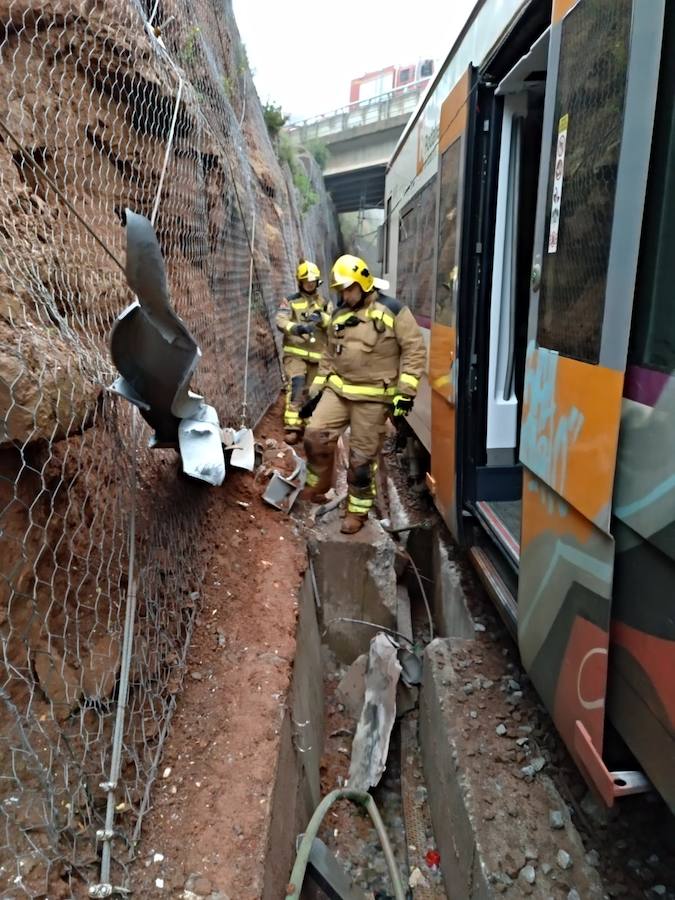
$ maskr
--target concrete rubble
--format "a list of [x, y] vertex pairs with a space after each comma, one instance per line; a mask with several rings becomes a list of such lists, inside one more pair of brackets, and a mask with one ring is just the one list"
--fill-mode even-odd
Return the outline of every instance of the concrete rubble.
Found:
[[[436, 639], [426, 648], [420, 715], [422, 750], [427, 782], [432, 788], [429, 798], [446, 886], [468, 900], [504, 894], [516, 898], [525, 894], [545, 900], [565, 886], [566, 892], [576, 890], [587, 899], [604, 897], [604, 890], [597, 872], [585, 861], [583, 845], [568, 816], [559, 813], [565, 806], [544, 771], [546, 763], [543, 757], [533, 757], [526, 775], [489, 757], [489, 745], [473, 735], [473, 729], [484, 727], [487, 714], [478, 710], [475, 720], [466, 704], [473, 701], [473, 693], [465, 693], [464, 672], [478, 667], [479, 648], [474, 641]], [[515, 740], [517, 733], [503, 717], [495, 729], [501, 743]], [[453, 822], [452, 830], [443, 826], [449, 820]], [[536, 824], [545, 821], [546, 830]], [[495, 683], [491, 675], [485, 680]]]
[[397, 645], [388, 637], [379, 632], [371, 642], [365, 681], [365, 694], [363, 707], [353, 742], [348, 787], [358, 790], [366, 791], [378, 784], [386, 766], [390, 738], [396, 715], [396, 690], [401, 671], [397, 656]]

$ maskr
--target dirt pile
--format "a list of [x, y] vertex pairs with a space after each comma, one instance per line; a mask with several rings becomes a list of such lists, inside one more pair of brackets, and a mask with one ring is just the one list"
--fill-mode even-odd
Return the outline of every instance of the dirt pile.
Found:
[[[280, 740], [296, 646], [297, 593], [306, 563], [304, 543], [291, 519], [261, 502], [264, 481], [257, 482], [246, 472], [231, 477], [229, 488], [210, 509], [206, 522], [214, 546], [202, 592], [202, 604], [186, 666], [188, 679], [162, 763], [162, 774], [154, 793], [154, 809], [148, 819], [132, 880], [134, 891], [143, 897], [196, 895], [247, 900], [261, 898], [271, 801]], [[277, 423], [281, 411], [276, 408], [260, 427], [260, 436], [282, 446]]]

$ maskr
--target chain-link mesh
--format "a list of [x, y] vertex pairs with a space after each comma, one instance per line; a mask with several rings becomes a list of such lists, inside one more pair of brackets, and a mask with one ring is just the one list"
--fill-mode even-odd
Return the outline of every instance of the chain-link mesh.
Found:
[[[103, 825], [119, 681], [128, 580], [130, 510], [135, 507], [137, 612], [116, 810], [112, 882], [118, 884], [148, 801], [170, 715], [183, 677], [185, 656], [197, 610], [208, 536], [198, 530], [214, 490], [181, 477], [177, 454], [145, 449], [149, 431], [139, 420], [136, 441], [130, 406], [105, 390], [114, 377], [107, 340], [115, 317], [132, 299], [124, 276], [125, 234], [118, 214], [126, 207], [150, 217], [158, 192], [165, 156], [169, 161], [155, 219], [174, 304], [204, 352], [192, 386], [217, 408], [222, 424], [239, 425], [242, 403], [252, 218], [257, 215], [248, 392], [249, 421], [256, 422], [279, 391], [280, 373], [270, 314], [279, 296], [293, 288], [292, 270], [299, 253], [312, 254], [326, 266], [337, 235], [316, 209], [311, 233], [300, 221], [292, 192], [274, 157], [228, 0], [0, 0], [0, 603], [0, 889], [2, 896], [71, 897], [98, 880], [99, 845], [94, 835]], [[182, 80], [173, 144], [166, 148]]]

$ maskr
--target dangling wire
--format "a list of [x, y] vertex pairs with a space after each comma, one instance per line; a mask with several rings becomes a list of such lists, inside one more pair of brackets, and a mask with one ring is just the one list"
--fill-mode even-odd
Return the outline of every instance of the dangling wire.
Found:
[[252, 309], [253, 278], [254, 258], [254, 248], [256, 221], [255, 208], [253, 214], [252, 230], [250, 246], [250, 260], [249, 283], [247, 326], [245, 350], [244, 382], [241, 421], [241, 428], [244, 428], [247, 421], [248, 375], [250, 340]]

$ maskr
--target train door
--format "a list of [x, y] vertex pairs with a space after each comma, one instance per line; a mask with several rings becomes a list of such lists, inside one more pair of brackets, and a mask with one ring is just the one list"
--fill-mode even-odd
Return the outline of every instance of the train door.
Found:
[[461, 242], [463, 214], [466, 199], [465, 180], [467, 149], [471, 145], [474, 115], [475, 89], [475, 72], [471, 66], [459, 80], [442, 104], [440, 120], [437, 219], [437, 248], [434, 309], [429, 352], [429, 380], [431, 391], [431, 491], [436, 505], [455, 538], [460, 539], [461, 520], [458, 510], [458, 503], [461, 496], [459, 468], [456, 463], [459, 436], [458, 395], [458, 346], [457, 321], [462, 249]]
[[553, 0], [533, 260], [520, 451], [523, 468], [522, 520], [518, 598], [518, 639], [523, 662], [577, 763], [610, 805], [616, 795], [644, 788], [638, 777], [608, 772], [602, 758], [614, 553], [610, 519], [624, 379], [660, 63], [664, 0]]
[[[522, 472], [518, 458], [526, 351], [531, 268], [549, 39], [549, 22], [541, 23], [541, 30], [526, 54], [510, 65], [496, 85], [486, 85], [482, 105], [483, 158], [478, 175], [487, 185], [485, 192], [487, 211], [483, 230], [476, 233], [475, 243], [485, 250], [490, 266], [489, 277], [474, 279], [483, 284], [483, 293], [471, 306], [468, 317], [476, 323], [472, 355], [477, 361], [470, 406], [471, 433], [464, 462], [466, 470], [465, 501], [475, 520], [470, 551], [508, 627], [515, 634], [517, 627], [517, 575], [520, 553]], [[492, 73], [499, 64], [490, 64]]]

